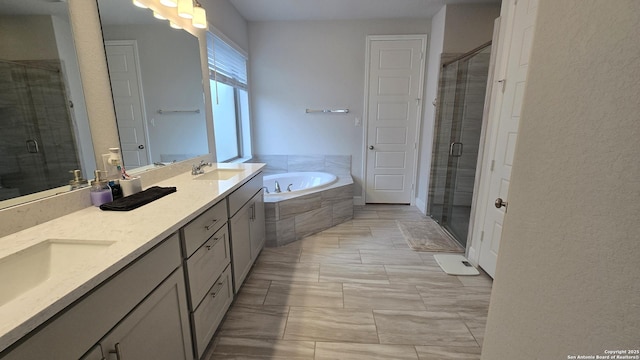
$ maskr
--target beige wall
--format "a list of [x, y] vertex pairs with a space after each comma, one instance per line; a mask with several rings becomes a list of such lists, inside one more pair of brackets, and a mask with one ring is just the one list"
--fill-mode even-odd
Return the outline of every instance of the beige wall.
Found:
[[[0, 16], [0, 53], [5, 60], [32, 60], [55, 59], [59, 59], [51, 16]], [[25, 43], [31, 46], [24, 46]]]
[[570, 0], [540, 0], [538, 15], [509, 196], [509, 211], [506, 217], [481, 359], [567, 359], [569, 355], [602, 355], [605, 350], [638, 349], [640, 329], [640, 271], [637, 266], [640, 255], [640, 162], [637, 157], [640, 152], [640, 99], [640, 2], [633, 0], [599, 1]]
[[464, 4], [466, 5], [446, 5], [446, 13], [444, 43], [443, 53], [465, 53], [491, 40], [492, 38], [495, 19], [500, 16], [500, 4], [474, 5]]

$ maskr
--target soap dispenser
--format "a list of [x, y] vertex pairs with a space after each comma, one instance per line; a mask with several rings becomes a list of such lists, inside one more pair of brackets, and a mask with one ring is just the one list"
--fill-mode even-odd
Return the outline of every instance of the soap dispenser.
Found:
[[71, 190], [75, 190], [83, 187], [88, 186], [88, 184], [87, 180], [83, 179], [81, 170], [77, 170], [68, 171], [73, 174], [74, 178], [74, 179], [69, 181], [70, 189]]
[[111, 189], [108, 185], [108, 179], [103, 179], [103, 175], [107, 172], [99, 170], [95, 170], [95, 179], [91, 183], [90, 195], [92, 204], [95, 206], [99, 206], [105, 203], [113, 201], [113, 197]]

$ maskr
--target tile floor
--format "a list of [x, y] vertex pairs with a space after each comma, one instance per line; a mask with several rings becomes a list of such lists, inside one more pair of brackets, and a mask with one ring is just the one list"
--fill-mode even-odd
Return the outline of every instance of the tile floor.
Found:
[[353, 220], [283, 247], [264, 249], [219, 329], [207, 359], [287, 359], [291, 360], [316, 359], [409, 359], [418, 360], [479, 359], [492, 282], [486, 274], [473, 277], [458, 277], [445, 274], [436, 263], [431, 253], [410, 251], [395, 222], [396, 219], [415, 220], [426, 219], [415, 207], [396, 205], [368, 205], [355, 208]]

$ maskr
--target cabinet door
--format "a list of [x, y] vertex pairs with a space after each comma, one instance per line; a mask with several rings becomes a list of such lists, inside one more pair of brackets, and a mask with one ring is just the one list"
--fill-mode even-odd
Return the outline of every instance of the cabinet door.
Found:
[[193, 352], [190, 340], [190, 332], [183, 271], [180, 267], [170, 276], [125, 318], [100, 342], [105, 356], [110, 360], [124, 359], [151, 360], [168, 360], [193, 359]]
[[234, 286], [234, 293], [237, 293], [252, 265], [251, 252], [250, 229], [251, 213], [250, 204], [246, 204], [229, 220], [230, 230], [231, 249], [232, 257], [232, 263]]
[[96, 346], [81, 358], [80, 360], [104, 360], [107, 358], [103, 356], [102, 350], [100, 345], [96, 345]]
[[264, 245], [266, 236], [265, 231], [264, 199], [262, 189], [252, 198], [251, 205], [252, 212], [251, 215], [250, 231], [251, 243], [251, 252], [252, 262], [254, 262], [258, 256]]

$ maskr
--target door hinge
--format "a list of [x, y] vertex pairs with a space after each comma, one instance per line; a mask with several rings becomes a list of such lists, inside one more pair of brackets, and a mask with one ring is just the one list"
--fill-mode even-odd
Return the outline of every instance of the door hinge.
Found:
[[492, 160], [491, 162], [490, 171], [493, 171], [495, 167], [495, 160]]
[[484, 235], [484, 231], [481, 231], [480, 236], [480, 242], [483, 242]]

